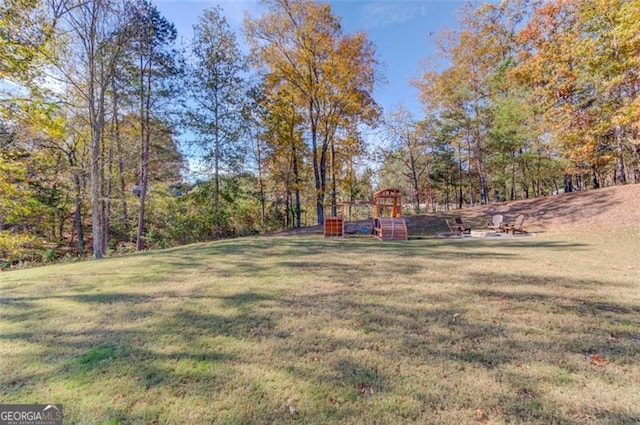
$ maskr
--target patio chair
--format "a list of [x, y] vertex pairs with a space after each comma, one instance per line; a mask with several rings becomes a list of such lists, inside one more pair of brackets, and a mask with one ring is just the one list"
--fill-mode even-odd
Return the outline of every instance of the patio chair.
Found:
[[463, 233], [463, 230], [458, 226], [454, 223], [453, 224], [447, 219], [445, 219], [445, 221], [449, 230], [449, 232], [444, 236], [453, 236], [453, 235], [457, 236], [462, 237]]
[[493, 215], [491, 222], [489, 222], [487, 226], [495, 231], [502, 232], [506, 231], [505, 230], [504, 223], [504, 218], [502, 214], [495, 214], [497, 215]]
[[455, 217], [455, 226], [464, 234], [471, 234], [471, 228], [466, 226], [463, 222], [462, 218], [460, 217]]
[[527, 231], [523, 229], [523, 222], [525, 218], [524, 214], [519, 214], [513, 224], [510, 224], [505, 227], [507, 233], [510, 232], [514, 235], [517, 233], [522, 233], [526, 235]]

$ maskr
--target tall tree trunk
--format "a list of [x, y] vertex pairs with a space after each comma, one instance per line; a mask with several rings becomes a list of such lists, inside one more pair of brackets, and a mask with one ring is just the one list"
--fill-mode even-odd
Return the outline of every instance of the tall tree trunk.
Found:
[[469, 164], [468, 165], [467, 178], [469, 187], [470, 205], [472, 208], [475, 204], [475, 195], [473, 187], [473, 175], [472, 171], [473, 169], [472, 164], [473, 152], [471, 142], [468, 134], [467, 141], [467, 150], [468, 160]]
[[633, 153], [634, 151], [634, 161], [635, 165], [633, 175], [634, 173], [634, 183], [640, 183], [640, 143], [637, 143], [634, 148]]
[[218, 94], [217, 91], [214, 95], [214, 129], [215, 127], [214, 136], [214, 221], [215, 231], [214, 238], [219, 240], [222, 236], [222, 232], [220, 208], [220, 158], [221, 152], [220, 147], [219, 106]]
[[324, 220], [324, 186], [321, 168], [322, 168], [321, 159], [319, 162], [318, 153], [318, 148], [317, 144], [318, 132], [316, 119], [314, 113], [313, 101], [309, 100], [308, 112], [310, 124], [312, 151], [314, 178], [314, 182], [316, 194], [316, 202], [317, 224], [323, 224]]
[[616, 142], [616, 157], [615, 180], [615, 184], [626, 184], [626, 175], [624, 159], [624, 137], [622, 128], [618, 125], [616, 125], [614, 130], [614, 134]]
[[420, 185], [419, 178], [417, 170], [418, 165], [413, 153], [411, 150], [409, 156], [411, 175], [411, 181], [413, 193], [413, 197], [414, 211], [416, 214], [420, 214]]
[[597, 171], [595, 166], [594, 164], [591, 168], [591, 177], [592, 189], [596, 189], [600, 188], [600, 183], [598, 178]]
[[92, 220], [93, 246], [94, 254], [94, 258], [99, 259], [104, 256], [103, 245], [103, 226], [101, 202], [101, 191], [102, 187], [100, 179], [100, 132], [95, 123], [92, 127], [91, 160], [91, 186]]
[[477, 142], [476, 141], [477, 151], [477, 158], [479, 179], [480, 201], [480, 205], [487, 205], [489, 202], [489, 196], [488, 179], [486, 171], [484, 162], [483, 153], [480, 145], [481, 143], [480, 138], [478, 134], [476, 134]]
[[86, 40], [88, 76], [88, 103], [89, 121], [91, 129], [91, 139], [90, 162], [92, 219], [93, 251], [94, 258], [99, 259], [104, 256], [103, 245], [103, 224], [101, 207], [102, 183], [100, 179], [101, 173], [101, 142], [102, 138], [101, 115], [105, 111], [100, 107], [101, 103], [100, 88], [98, 70], [98, 59], [96, 56], [97, 7], [94, 3], [91, 12], [91, 22]]
[[336, 176], [335, 157], [335, 145], [332, 137], [330, 144], [331, 164], [331, 203], [332, 209], [331, 213], [333, 217], [337, 216], [337, 186], [336, 182], [337, 178]]
[[255, 156], [257, 164], [258, 182], [259, 195], [260, 207], [260, 217], [261, 229], [263, 232], [265, 228], [266, 206], [265, 187], [264, 183], [262, 165], [262, 153], [260, 141], [259, 137], [256, 134], [255, 138], [256, 144]]
[[91, 128], [91, 166], [90, 170], [91, 178], [92, 229], [93, 237], [93, 251], [94, 258], [99, 259], [104, 257], [103, 242], [104, 238], [103, 231], [102, 200], [101, 161], [101, 151], [102, 129], [100, 116], [103, 110], [100, 106], [100, 96], [96, 96], [98, 91], [97, 82], [95, 58], [89, 60], [90, 65], [89, 70], [90, 74], [89, 79], [89, 116]]
[[284, 228], [288, 229], [294, 225], [292, 224], [294, 218], [293, 209], [291, 202], [291, 187], [292, 189], [291, 175], [290, 171], [293, 167], [293, 157], [291, 157], [288, 170], [287, 170], [285, 178], [284, 203], [284, 213], [285, 211], [284, 220]]
[[[140, 251], [144, 249], [144, 244], [145, 210], [148, 185], [149, 155], [149, 143], [150, 139], [149, 132], [149, 113], [148, 108], [150, 96], [150, 83], [151, 75], [146, 75], [145, 81], [145, 69], [141, 55], [141, 67], [142, 71], [141, 78], [140, 107], [141, 131], [141, 155], [140, 184], [139, 207], [136, 240], [136, 250]], [[146, 74], [150, 74], [150, 71]]]
[[293, 155], [292, 160], [292, 165], [294, 181], [295, 189], [294, 187], [295, 199], [294, 213], [295, 221], [295, 227], [300, 229], [301, 225], [301, 210], [300, 187], [300, 174], [298, 162], [298, 156], [296, 148], [294, 143], [292, 143], [292, 151]]
[[221, 216], [220, 211], [220, 174], [219, 145], [218, 136], [216, 131], [215, 139], [214, 168], [214, 219], [215, 233], [214, 238], [219, 240], [222, 236]]
[[319, 167], [320, 177], [320, 191], [318, 194], [318, 202], [322, 204], [322, 219], [324, 223], [324, 203], [326, 191], [326, 186], [327, 164], [327, 155], [328, 151], [326, 143], [326, 139], [322, 145], [322, 149], [320, 155], [320, 163]]
[[511, 174], [510, 194], [509, 199], [512, 201], [516, 199], [516, 169], [515, 152], [511, 152], [512, 161]]
[[481, 197], [480, 202], [483, 206], [489, 203], [489, 198], [487, 178], [486, 172], [482, 169], [480, 172], [479, 185], [480, 183], [480, 193]]
[[458, 172], [457, 197], [458, 209], [462, 209], [463, 199], [463, 180], [462, 157], [462, 147], [458, 145]]
[[76, 171], [73, 176], [74, 182], [75, 196], [74, 221], [73, 219], [75, 232], [77, 239], [76, 245], [78, 253], [81, 257], [84, 253], [84, 236], [82, 218], [82, 203], [83, 199], [82, 192], [83, 194], [82, 181], [78, 171]]
[[483, 139], [482, 135], [480, 119], [481, 114], [480, 111], [480, 104], [481, 100], [477, 92], [476, 94], [474, 104], [474, 122], [473, 138], [475, 142], [476, 152], [477, 150], [476, 156], [479, 182], [480, 200], [480, 205], [487, 205], [489, 202], [488, 177], [485, 169], [484, 154], [482, 144]]
[[[444, 201], [445, 205], [445, 211], [449, 211], [450, 195], [450, 188], [449, 181], [446, 176], [443, 182], [444, 182], [444, 193], [445, 197]], [[433, 212], [436, 212], [435, 206], [435, 202], [434, 201]]]
[[[145, 221], [144, 221], [146, 201], [148, 176], [147, 173], [147, 167], [143, 165], [141, 171], [138, 217], [136, 239], [136, 248], [138, 252], [144, 249], [144, 229]], [[148, 163], [148, 149], [143, 144], [141, 158], [142, 163], [144, 164]]]
[[[103, 138], [102, 142], [103, 158], [106, 158], [106, 161], [101, 168], [101, 179], [103, 182], [102, 205], [103, 227], [103, 252], [106, 253], [109, 242], [110, 214], [111, 179], [112, 163], [112, 148], [110, 144], [107, 149], [107, 153], [104, 152], [106, 146], [105, 139], [105, 131], [103, 131], [102, 136]], [[105, 171], [108, 171], [108, 176], [105, 176]]]
[[293, 227], [293, 213], [291, 203], [291, 193], [290, 189], [287, 189], [285, 193], [285, 228], [288, 229], [292, 227]]
[[571, 174], [566, 174], [565, 172], [564, 177], [564, 192], [566, 193], [574, 192], [573, 179]]
[[124, 172], [124, 161], [122, 147], [122, 142], [120, 133], [119, 116], [118, 112], [119, 100], [115, 75], [112, 79], [113, 103], [112, 137], [112, 141], [115, 145], [117, 162], [117, 169], [120, 193], [120, 199], [122, 218], [122, 222], [124, 235], [123, 236], [124, 242], [128, 242], [130, 236], [129, 234], [130, 230], [126, 192], [126, 184]]

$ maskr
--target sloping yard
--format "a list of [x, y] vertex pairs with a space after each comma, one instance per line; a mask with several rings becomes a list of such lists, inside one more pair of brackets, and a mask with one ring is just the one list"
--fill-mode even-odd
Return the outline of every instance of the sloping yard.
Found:
[[640, 416], [640, 228], [637, 223], [603, 226], [586, 221], [554, 231], [540, 225], [534, 237], [504, 240], [417, 238], [404, 243], [382, 243], [364, 237], [327, 240], [315, 235], [239, 239], [92, 262], [52, 266], [0, 274], [0, 398], [3, 403], [62, 403], [67, 424], [311, 424], [484, 423], [637, 424]]

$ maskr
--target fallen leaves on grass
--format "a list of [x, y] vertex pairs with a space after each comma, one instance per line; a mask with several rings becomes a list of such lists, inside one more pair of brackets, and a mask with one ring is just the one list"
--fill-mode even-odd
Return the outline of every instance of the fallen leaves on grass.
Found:
[[608, 363], [608, 361], [605, 357], [598, 354], [592, 354], [590, 357], [591, 363], [595, 365], [600, 366], [604, 365]]
[[595, 419], [595, 416], [589, 414], [583, 413], [574, 413], [576, 414], [571, 414], [570, 417], [574, 419], [579, 421], [590, 420]]
[[525, 389], [521, 392], [520, 396], [521, 398], [526, 399], [531, 399], [535, 398], [535, 396], [533, 392], [527, 389]]
[[474, 415], [476, 420], [484, 423], [488, 420], [488, 416], [481, 408], [476, 409], [476, 410]]
[[297, 410], [294, 403], [295, 403], [296, 400], [292, 397], [290, 397], [287, 401], [287, 407], [290, 414], [295, 416], [296, 414], [297, 416]]
[[327, 397], [327, 401], [332, 404], [339, 405], [340, 405], [344, 403], [344, 399], [337, 397], [336, 397], [332, 395], [328, 395]]
[[295, 406], [291, 405], [288, 405], [288, 409], [290, 414], [292, 415], [296, 415], [297, 414], [297, 410], [296, 410]]
[[366, 396], [371, 396], [375, 393], [372, 387], [365, 383], [358, 383], [357, 385], [356, 383], [356, 387], [360, 392], [360, 393]]

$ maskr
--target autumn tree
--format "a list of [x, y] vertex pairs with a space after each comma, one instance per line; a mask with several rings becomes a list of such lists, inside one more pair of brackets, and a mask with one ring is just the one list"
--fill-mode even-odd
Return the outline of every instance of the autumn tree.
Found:
[[619, 6], [610, 37], [617, 52], [617, 57], [621, 59], [614, 75], [612, 75], [608, 87], [613, 87], [617, 84], [620, 90], [617, 92], [623, 94], [622, 102], [617, 109], [614, 118], [614, 122], [623, 127], [626, 131], [625, 138], [626, 142], [624, 147], [631, 150], [631, 164], [634, 183], [640, 183], [640, 39], [638, 35], [640, 31], [640, 3], [633, 1], [625, 1], [612, 6]]
[[584, 0], [577, 2], [578, 30], [581, 35], [575, 50], [582, 71], [582, 85], [589, 88], [591, 97], [586, 99], [596, 118], [592, 124], [592, 137], [598, 138], [600, 146], [610, 149], [615, 165], [614, 170], [615, 175], [614, 180], [617, 185], [627, 183], [627, 172], [625, 163], [626, 151], [631, 148], [629, 141], [638, 139], [631, 126], [634, 122], [632, 100], [638, 97], [639, 71], [627, 59], [637, 56], [638, 50], [637, 36], [635, 45], [620, 29], [625, 27], [629, 21], [629, 14], [636, 19], [636, 31], [640, 28], [637, 23], [640, 14], [637, 5], [633, 8], [634, 2], [619, 0]]
[[245, 19], [245, 30], [252, 45], [254, 63], [259, 64], [266, 76], [266, 93], [273, 97], [286, 85], [286, 91], [295, 95], [296, 108], [305, 116], [313, 167], [317, 222], [322, 224], [330, 167], [330, 151], [339, 128], [349, 122], [360, 121], [370, 122], [377, 113], [376, 105], [371, 96], [376, 77], [374, 48], [365, 34], [344, 35], [338, 19], [331, 13], [330, 6], [309, 0], [265, 0], [269, 12], [254, 20]]
[[45, 110], [38, 108], [28, 108], [29, 121], [19, 124], [30, 140], [32, 155], [38, 158], [39, 167], [38, 174], [42, 180], [40, 186], [62, 198], [72, 200], [72, 206], [65, 206], [66, 201], [56, 205], [54, 196], [49, 196], [47, 203], [51, 211], [59, 215], [59, 236], [52, 235], [49, 239], [60, 242], [64, 239], [65, 227], [64, 221], [68, 215], [66, 210], [71, 209], [72, 221], [70, 243], [75, 243], [76, 253], [82, 256], [85, 250], [85, 233], [84, 224], [86, 217], [87, 186], [89, 175], [89, 128], [81, 109], [72, 107], [68, 104], [63, 107], [52, 108]]
[[90, 127], [90, 163], [93, 253], [95, 258], [103, 258], [106, 247], [102, 165], [103, 167], [103, 145], [105, 136], [108, 88], [118, 59], [123, 52], [130, 35], [129, 31], [127, 15], [122, 4], [115, 1], [105, 0], [92, 0], [78, 2], [71, 0], [65, 3], [65, 11], [62, 16], [63, 23], [59, 26], [65, 29], [69, 39], [64, 57], [55, 64], [55, 76], [64, 84], [66, 91], [81, 100]]
[[24, 224], [20, 221], [26, 216], [33, 218], [35, 211], [41, 212], [40, 205], [34, 197], [33, 189], [29, 182], [27, 170], [31, 157], [31, 153], [27, 151], [25, 142], [18, 139], [22, 138], [5, 123], [0, 122], [0, 194], [0, 232], [7, 226]]
[[[173, 130], [164, 120], [161, 98], [170, 90], [159, 78], [161, 68], [160, 57], [164, 53], [171, 61], [176, 56], [156, 43], [152, 50], [140, 49], [143, 30], [158, 20], [148, 4], [112, 1], [73, 2], [12, 0], [0, 6], [0, 32], [2, 36], [2, 77], [7, 79], [0, 109], [2, 122], [10, 129], [12, 144], [18, 147], [2, 159], [15, 177], [11, 179], [11, 188], [20, 182], [21, 204], [38, 206], [36, 222], [32, 219], [34, 208], [12, 208], [11, 219], [12, 229], [28, 229], [39, 237], [57, 243], [74, 242], [79, 255], [83, 254], [87, 219], [91, 215], [95, 258], [101, 258], [108, 249], [127, 239], [128, 218], [126, 186], [135, 184], [135, 169], [143, 162], [154, 180], [179, 181], [182, 162]], [[110, 243], [109, 238], [114, 232], [111, 207], [114, 196], [120, 196], [124, 218], [120, 220], [118, 239]], [[147, 119], [144, 126], [148, 149], [148, 161], [139, 161], [142, 150], [140, 115]], [[145, 78], [136, 78], [140, 55], [143, 50]], [[155, 27], [155, 43], [162, 37]], [[12, 30], [21, 27], [22, 34]], [[136, 114], [143, 105], [144, 113]], [[119, 189], [114, 189], [117, 176]]]
[[[347, 125], [337, 132], [331, 151], [331, 188], [332, 206], [338, 205], [338, 199], [351, 202], [367, 199], [373, 192], [373, 186], [371, 182], [371, 170], [369, 160], [371, 156], [362, 127], [358, 125]], [[332, 209], [332, 214], [336, 215], [337, 211]]]
[[[458, 163], [464, 168], [469, 201], [473, 205], [477, 199], [482, 203], [487, 203], [491, 198], [498, 199], [500, 191], [508, 191], [507, 198], [515, 198], [516, 174], [523, 175], [533, 157], [542, 158], [539, 147], [542, 136], [535, 128], [537, 109], [528, 107], [533, 98], [529, 93], [527, 85], [510, 78], [510, 72], [518, 63], [522, 49], [518, 42], [517, 33], [540, 2], [524, 0], [515, 0], [496, 3], [487, 3], [474, 8], [469, 6], [462, 10], [459, 31], [447, 31], [440, 34], [437, 40], [440, 56], [449, 62], [443, 70], [426, 70], [419, 84], [422, 99], [427, 109], [436, 114], [443, 126], [443, 135], [447, 135], [458, 152]], [[520, 178], [522, 196], [529, 196], [529, 179]], [[511, 176], [501, 172], [506, 168], [510, 168]], [[462, 206], [460, 194], [457, 202]]]
[[[31, 130], [36, 116], [46, 115], [54, 109], [50, 91], [42, 86], [45, 67], [50, 65], [56, 55], [53, 50], [58, 22], [65, 11], [63, 2], [49, 1], [8, 0], [0, 3], [0, 136], [3, 140], [0, 152], [0, 159], [2, 171], [2, 200], [0, 204], [11, 205], [10, 212], [0, 212], [0, 230], [7, 217], [11, 217], [10, 221], [20, 227], [20, 217], [30, 220], [35, 205], [41, 205], [38, 197], [42, 194], [33, 188], [40, 183], [48, 184], [45, 176], [39, 176], [40, 182], [27, 178], [38, 166], [38, 160], [48, 160], [37, 150], [38, 144], [34, 142]], [[53, 191], [50, 184], [45, 190]], [[46, 220], [42, 220], [40, 224], [45, 225]], [[56, 216], [61, 213], [57, 209]], [[17, 187], [19, 193], [14, 192]]]
[[[569, 174], [590, 174], [591, 185], [596, 188], [606, 183], [609, 175], [614, 175], [613, 182], [624, 183], [627, 179], [625, 157], [633, 158], [634, 146], [633, 140], [637, 140], [637, 132], [634, 128], [633, 101], [638, 95], [638, 73], [630, 61], [639, 47], [620, 29], [628, 27], [629, 14], [634, 15], [633, 2], [583, 0], [574, 2], [548, 2], [536, 10], [534, 16], [520, 32], [519, 39], [525, 48], [521, 62], [515, 71], [519, 78], [535, 91], [543, 106], [544, 116], [551, 133], [561, 144], [563, 155], [570, 161]], [[567, 189], [572, 186], [570, 180]]]
[[[33, 98], [42, 88], [36, 79], [42, 74], [41, 70], [50, 60], [55, 53], [53, 50], [60, 20], [67, 10], [65, 1], [49, 0], [5, 0], [0, 5], [0, 80], [6, 79], [29, 89]], [[27, 96], [22, 98], [27, 101]]]
[[303, 141], [303, 128], [304, 118], [299, 112], [293, 94], [286, 91], [286, 85], [277, 95], [265, 100], [265, 114], [263, 118], [264, 129], [262, 136], [266, 144], [267, 163], [271, 184], [278, 184], [282, 186], [285, 214], [285, 227], [301, 227], [301, 192], [303, 188], [303, 175], [304, 159], [308, 151]]

